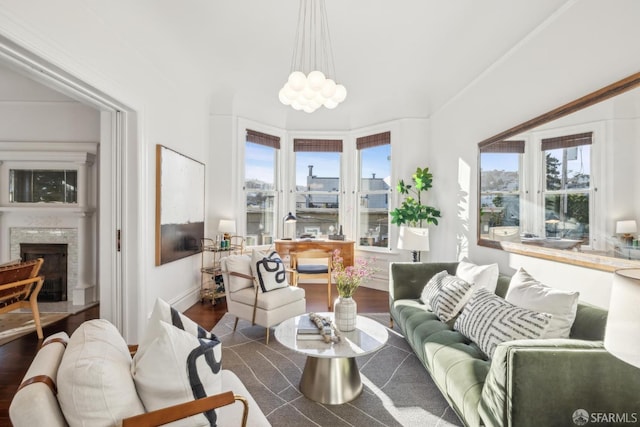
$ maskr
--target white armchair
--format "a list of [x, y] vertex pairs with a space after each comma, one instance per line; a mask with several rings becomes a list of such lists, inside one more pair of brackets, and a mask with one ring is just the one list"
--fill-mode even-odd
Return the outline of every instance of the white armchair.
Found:
[[221, 260], [221, 267], [225, 288], [228, 312], [236, 317], [234, 325], [234, 332], [240, 318], [266, 328], [266, 343], [269, 343], [270, 328], [289, 318], [302, 314], [306, 312], [306, 302], [304, 289], [292, 286], [288, 286], [263, 292], [253, 272], [251, 257], [247, 255], [232, 255]]

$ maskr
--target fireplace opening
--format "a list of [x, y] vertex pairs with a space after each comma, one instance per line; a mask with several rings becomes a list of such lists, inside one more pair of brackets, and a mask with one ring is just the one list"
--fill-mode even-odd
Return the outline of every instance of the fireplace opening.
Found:
[[20, 255], [23, 261], [26, 261], [39, 258], [43, 258], [44, 261], [39, 274], [44, 276], [44, 284], [38, 296], [38, 301], [67, 301], [67, 244], [20, 243]]

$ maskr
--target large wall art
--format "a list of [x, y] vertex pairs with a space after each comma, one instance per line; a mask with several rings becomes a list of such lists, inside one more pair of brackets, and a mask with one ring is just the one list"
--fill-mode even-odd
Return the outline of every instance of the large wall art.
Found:
[[205, 200], [205, 165], [197, 161], [161, 145], [156, 145], [156, 265], [161, 265], [201, 252], [201, 240], [204, 236]]

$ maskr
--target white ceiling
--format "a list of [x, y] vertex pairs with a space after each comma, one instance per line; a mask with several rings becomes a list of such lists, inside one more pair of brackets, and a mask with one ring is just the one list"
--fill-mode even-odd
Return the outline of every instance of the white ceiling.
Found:
[[[336, 71], [336, 80], [347, 87], [347, 100], [335, 110], [320, 109], [311, 115], [280, 104], [276, 95], [289, 74], [298, 12], [298, 0], [193, 0], [187, 3], [170, 0], [139, 0], [126, 3], [128, 14], [121, 14], [122, 2], [91, 1], [83, 5], [114, 30], [114, 35], [137, 47], [152, 62], [169, 54], [175, 57], [176, 69], [164, 70], [168, 73], [180, 72], [180, 64], [189, 64], [185, 69], [196, 68], [209, 80], [213, 112], [270, 110], [290, 129], [301, 128], [352, 127], [405, 117], [429, 117], [492, 65], [508, 54], [515, 46], [565, 7], [569, 7], [576, 0], [326, 0]], [[30, 95], [30, 91], [21, 92], [0, 83], [0, 100]]]

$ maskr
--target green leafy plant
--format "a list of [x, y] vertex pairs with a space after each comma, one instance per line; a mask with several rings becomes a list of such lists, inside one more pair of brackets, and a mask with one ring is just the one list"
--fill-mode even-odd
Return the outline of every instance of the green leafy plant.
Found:
[[400, 207], [394, 209], [391, 213], [392, 218], [391, 223], [398, 225], [406, 225], [416, 227], [421, 227], [424, 223], [438, 225], [438, 220], [441, 216], [440, 210], [422, 203], [423, 194], [432, 187], [433, 176], [429, 171], [428, 167], [422, 168], [418, 167], [415, 173], [411, 177], [413, 184], [406, 184], [404, 180], [400, 180], [396, 188], [399, 193], [406, 196]]

